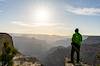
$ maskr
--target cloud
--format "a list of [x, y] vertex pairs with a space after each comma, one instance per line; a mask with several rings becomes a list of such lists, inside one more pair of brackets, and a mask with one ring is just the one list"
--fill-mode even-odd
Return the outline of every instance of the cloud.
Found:
[[36, 27], [45, 26], [49, 26], [47, 27], [51, 26], [55, 26], [57, 24], [47, 23], [31, 23], [33, 22], [28, 23], [19, 21], [13, 21], [10, 23], [17, 25], [25, 27]]
[[100, 15], [100, 8], [91, 8], [83, 7], [85, 8], [71, 6], [67, 6], [66, 11], [74, 14], [81, 15]]
[[19, 21], [13, 21], [10, 23], [15, 24], [20, 26], [31, 27], [34, 25], [29, 24]]

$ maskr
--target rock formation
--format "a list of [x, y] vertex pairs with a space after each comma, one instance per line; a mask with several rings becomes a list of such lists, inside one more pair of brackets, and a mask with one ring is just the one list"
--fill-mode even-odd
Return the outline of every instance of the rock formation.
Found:
[[15, 47], [13, 45], [13, 41], [11, 36], [9, 34], [5, 33], [0, 33], [0, 56], [2, 52], [3, 44], [6, 43], [10, 45], [8, 46]]

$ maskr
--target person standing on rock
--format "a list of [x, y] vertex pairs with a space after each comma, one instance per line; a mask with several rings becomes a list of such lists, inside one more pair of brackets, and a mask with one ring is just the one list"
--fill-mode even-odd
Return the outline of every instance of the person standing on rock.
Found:
[[71, 59], [70, 63], [74, 63], [74, 54], [76, 51], [77, 55], [77, 63], [81, 62], [80, 61], [80, 48], [82, 41], [82, 36], [79, 32], [79, 29], [77, 28], [76, 27], [75, 32], [72, 37], [72, 41], [71, 46], [72, 44], [71, 53]]

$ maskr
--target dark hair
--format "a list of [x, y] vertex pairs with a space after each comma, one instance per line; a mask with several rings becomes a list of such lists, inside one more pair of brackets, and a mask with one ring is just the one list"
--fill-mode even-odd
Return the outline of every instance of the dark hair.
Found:
[[76, 27], [75, 32], [79, 32], [79, 29], [77, 28]]

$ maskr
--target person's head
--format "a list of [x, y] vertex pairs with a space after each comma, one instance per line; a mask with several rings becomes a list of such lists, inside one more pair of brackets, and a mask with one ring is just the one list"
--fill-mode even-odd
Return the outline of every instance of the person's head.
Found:
[[78, 27], [77, 29], [76, 27], [75, 32], [78, 33], [79, 31]]

